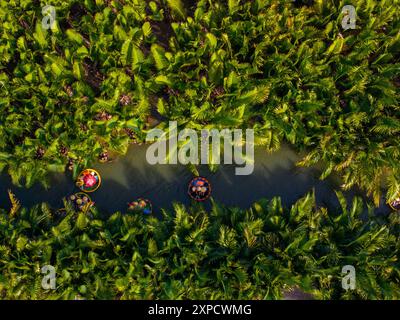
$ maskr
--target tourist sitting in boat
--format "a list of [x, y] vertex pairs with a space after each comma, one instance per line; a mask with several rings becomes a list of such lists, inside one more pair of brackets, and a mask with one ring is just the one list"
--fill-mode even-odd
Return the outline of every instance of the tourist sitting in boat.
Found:
[[86, 192], [92, 192], [98, 189], [101, 183], [101, 178], [98, 172], [92, 169], [86, 169], [80, 173], [77, 179], [76, 185], [83, 191]]
[[202, 177], [196, 177], [190, 181], [188, 188], [188, 193], [190, 197], [196, 201], [204, 201], [208, 199], [211, 193], [211, 186], [208, 180]]
[[90, 198], [89, 196], [84, 193], [77, 193], [72, 195], [68, 198], [69, 200], [73, 205], [75, 209], [75, 210], [85, 212], [91, 207], [95, 204], [94, 203]]
[[152, 206], [151, 202], [147, 199], [141, 198], [137, 199], [137, 200], [130, 203], [128, 203], [128, 210], [132, 211], [136, 211], [141, 212], [145, 214], [151, 214], [152, 212]]

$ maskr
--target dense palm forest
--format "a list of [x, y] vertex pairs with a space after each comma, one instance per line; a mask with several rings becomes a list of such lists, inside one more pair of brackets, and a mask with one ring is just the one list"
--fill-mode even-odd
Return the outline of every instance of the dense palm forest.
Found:
[[[265, 148], [265, 152], [278, 150], [284, 142], [305, 156], [299, 166], [319, 165], [322, 169], [321, 180], [337, 172], [341, 178], [343, 190], [359, 187], [378, 204], [383, 194], [389, 202], [400, 196], [400, 0], [358, 0], [353, 3], [357, 11], [356, 29], [343, 30], [341, 9], [349, 1], [301, 0], [199, 0], [52, 0], [56, 18], [50, 28], [44, 28], [42, 8], [50, 3], [40, 0], [0, 0], [0, 171], [8, 172], [14, 184], [29, 187], [39, 181], [47, 186], [49, 173], [70, 170], [75, 175], [89, 164], [125, 154], [130, 144], [143, 142], [149, 128], [167, 126], [169, 121], [177, 121], [180, 127], [199, 129], [251, 128], [255, 130], [256, 144]], [[164, 219], [117, 212], [108, 218], [93, 207], [90, 215], [76, 212], [65, 202], [65, 211], [55, 211], [44, 203], [31, 209], [21, 208], [16, 198], [10, 193], [12, 208], [0, 210], [0, 298], [170, 299], [276, 299], [296, 288], [322, 299], [400, 298], [399, 233], [399, 214], [374, 217], [372, 206], [362, 220], [363, 202], [356, 197], [350, 206], [338, 192], [342, 209], [337, 212], [318, 207], [311, 193], [290, 208], [283, 208], [278, 198], [260, 201], [247, 210], [223, 207], [214, 202], [209, 213], [202, 206], [186, 207], [176, 203], [173, 212], [164, 211]], [[353, 264], [357, 271], [357, 289], [348, 292], [341, 288], [341, 267]], [[57, 270], [57, 290], [42, 290], [40, 267], [53, 264]]]
[[[45, 203], [29, 210], [20, 208], [17, 199], [10, 194], [13, 205], [10, 210], [0, 210], [0, 298], [5, 299], [221, 299], [278, 299], [298, 288], [318, 299], [400, 299], [399, 244], [400, 218], [397, 212], [385, 217], [376, 217], [370, 213], [368, 220], [359, 218], [365, 206], [358, 197], [349, 205], [339, 192], [338, 196], [342, 207], [335, 212], [316, 206], [314, 194], [310, 193], [289, 208], [283, 208], [279, 198], [258, 201], [250, 209], [226, 208], [214, 202], [210, 212], [206, 212], [201, 205], [188, 208], [175, 203], [173, 212], [164, 211], [164, 220], [141, 215], [115, 213], [107, 218], [93, 208], [91, 215], [75, 212], [66, 202], [66, 210], [61, 214], [51, 210]], [[44, 290], [40, 284], [44, 275], [40, 272], [44, 264], [56, 267], [56, 290]], [[342, 269], [346, 265], [354, 265], [356, 272], [356, 289], [346, 291], [341, 287]]]
[[129, 143], [143, 140], [147, 129], [157, 124], [161, 127], [170, 120], [176, 120], [181, 127], [202, 128], [254, 128], [258, 145], [264, 145], [266, 150], [276, 150], [284, 140], [307, 154], [300, 165], [322, 164], [325, 169], [321, 178], [339, 171], [345, 189], [356, 185], [362, 188], [378, 202], [383, 191], [388, 190], [387, 199], [393, 200], [400, 190], [400, 118], [399, 103], [400, 13], [398, 0], [361, 0], [356, 3], [357, 14], [356, 29], [343, 30], [341, 26], [343, 1], [290, 1], [268, 0], [243, 1], [119, 0], [52, 1], [56, 11], [55, 23], [49, 30], [42, 28], [42, 9], [47, 3], [37, 0], [0, 1], [1, 40], [0, 45], [0, 168], [8, 171], [16, 184], [31, 185], [53, 171], [76, 170], [98, 159], [106, 161], [110, 154], [125, 154]]

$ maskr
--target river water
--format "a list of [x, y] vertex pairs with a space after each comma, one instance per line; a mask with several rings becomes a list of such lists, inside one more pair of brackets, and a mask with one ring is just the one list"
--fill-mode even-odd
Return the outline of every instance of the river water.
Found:
[[[301, 158], [287, 146], [283, 146], [278, 152], [268, 153], [262, 148], [255, 148], [254, 169], [253, 174], [246, 176], [235, 176], [235, 165], [221, 165], [216, 173], [211, 173], [206, 166], [198, 166], [199, 173], [211, 182], [213, 199], [225, 205], [247, 208], [256, 201], [263, 198], [281, 197], [283, 205], [290, 206], [298, 199], [310, 191], [315, 190], [318, 204], [331, 208], [339, 206], [334, 190], [339, 189], [338, 182], [333, 179], [329, 179], [322, 181], [318, 179], [320, 172], [314, 168], [299, 168], [294, 164]], [[99, 164], [93, 166], [102, 176], [102, 185], [98, 190], [90, 194], [99, 210], [106, 213], [112, 213], [118, 211], [125, 212], [127, 208], [127, 203], [139, 197], [145, 197], [152, 202], [155, 213], [159, 213], [161, 208], [169, 209], [173, 201], [180, 202], [189, 205], [191, 201], [187, 194], [187, 186], [193, 175], [185, 165], [150, 165], [146, 160], [146, 145], [132, 145], [126, 155], [111, 163]], [[15, 187], [6, 173], [0, 175], [0, 199], [1, 207], [7, 207], [9, 202], [6, 189], [11, 189], [24, 206], [28, 207], [43, 202], [47, 202], [54, 208], [62, 207], [62, 198], [78, 191], [70, 174], [56, 174], [51, 179], [51, 188], [47, 190], [38, 184], [29, 189]], [[377, 209], [377, 213], [384, 213], [389, 211], [385, 205]], [[345, 194], [349, 198], [355, 195], [357, 191], [353, 190]], [[204, 204], [209, 208], [209, 202]]]

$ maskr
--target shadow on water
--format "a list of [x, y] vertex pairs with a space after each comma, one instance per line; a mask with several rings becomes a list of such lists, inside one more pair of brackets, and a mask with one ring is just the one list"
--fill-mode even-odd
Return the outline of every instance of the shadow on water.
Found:
[[[235, 175], [235, 165], [221, 165], [217, 172], [211, 173], [205, 165], [199, 166], [199, 173], [211, 182], [213, 199], [225, 205], [246, 208], [250, 207], [252, 203], [263, 198], [281, 197], [283, 206], [289, 206], [308, 192], [315, 190], [317, 203], [330, 208], [336, 208], [339, 204], [334, 191], [339, 186], [331, 178], [323, 181], [318, 180], [319, 172], [314, 168], [299, 168], [294, 165], [301, 158], [287, 146], [283, 146], [279, 151], [271, 154], [260, 148], [256, 148], [255, 153], [254, 171], [251, 175], [245, 176]], [[127, 203], [139, 197], [148, 198], [153, 204], [154, 212], [159, 213], [161, 208], [171, 209], [172, 202], [179, 202], [189, 206], [191, 202], [187, 194], [187, 184], [193, 176], [184, 165], [149, 165], [146, 160], [146, 145], [139, 146], [135, 145], [130, 148], [127, 155], [111, 163], [94, 165], [102, 177], [102, 187], [91, 195], [99, 210], [106, 213], [112, 213], [118, 211], [125, 212], [127, 208]], [[0, 178], [0, 200], [3, 207], [9, 203], [7, 196], [7, 189], [11, 189], [24, 206], [28, 207], [43, 202], [47, 202], [54, 208], [62, 207], [62, 198], [67, 196], [77, 191], [69, 174], [62, 174], [54, 175], [51, 179], [51, 187], [48, 191], [38, 184], [29, 189], [14, 187], [8, 175], [2, 174]], [[351, 198], [358, 193], [355, 189], [346, 193], [346, 197]], [[389, 211], [383, 206], [376, 211], [382, 213]], [[211, 205], [207, 202], [206, 207]]]

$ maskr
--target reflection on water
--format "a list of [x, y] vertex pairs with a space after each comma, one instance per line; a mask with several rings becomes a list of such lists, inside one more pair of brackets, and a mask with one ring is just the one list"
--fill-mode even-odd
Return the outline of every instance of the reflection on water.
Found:
[[[283, 146], [278, 152], [268, 153], [262, 148], [255, 148], [254, 172], [247, 176], [235, 176], [235, 165], [221, 165], [217, 172], [211, 173], [205, 165], [198, 167], [200, 175], [204, 176], [212, 183], [212, 197], [217, 201], [227, 205], [232, 205], [246, 208], [259, 199], [280, 196], [284, 205], [291, 205], [299, 198], [314, 188], [318, 203], [327, 206], [337, 206], [337, 201], [333, 189], [338, 187], [330, 180], [320, 181], [317, 170], [310, 168], [296, 168], [295, 163], [301, 158], [287, 146]], [[127, 155], [111, 163], [99, 164], [92, 166], [102, 175], [102, 187], [90, 195], [100, 210], [110, 213], [117, 211], [126, 211], [127, 203], [141, 197], [147, 198], [152, 201], [154, 210], [158, 212], [161, 207], [170, 208], [173, 201], [190, 204], [191, 200], [187, 194], [187, 185], [193, 176], [184, 165], [152, 165], [148, 164], [145, 157], [147, 145], [140, 146], [134, 145], [129, 150]], [[36, 185], [30, 189], [18, 188], [12, 185], [8, 176], [4, 173], [0, 178], [0, 199], [2, 206], [8, 202], [6, 189], [11, 189], [21, 201], [23, 206], [30, 206], [37, 203], [46, 202], [57, 208], [62, 206], [61, 199], [77, 190], [69, 174], [59, 174], [53, 177], [50, 190], [45, 190], [41, 185]], [[355, 192], [349, 192], [349, 197]]]

